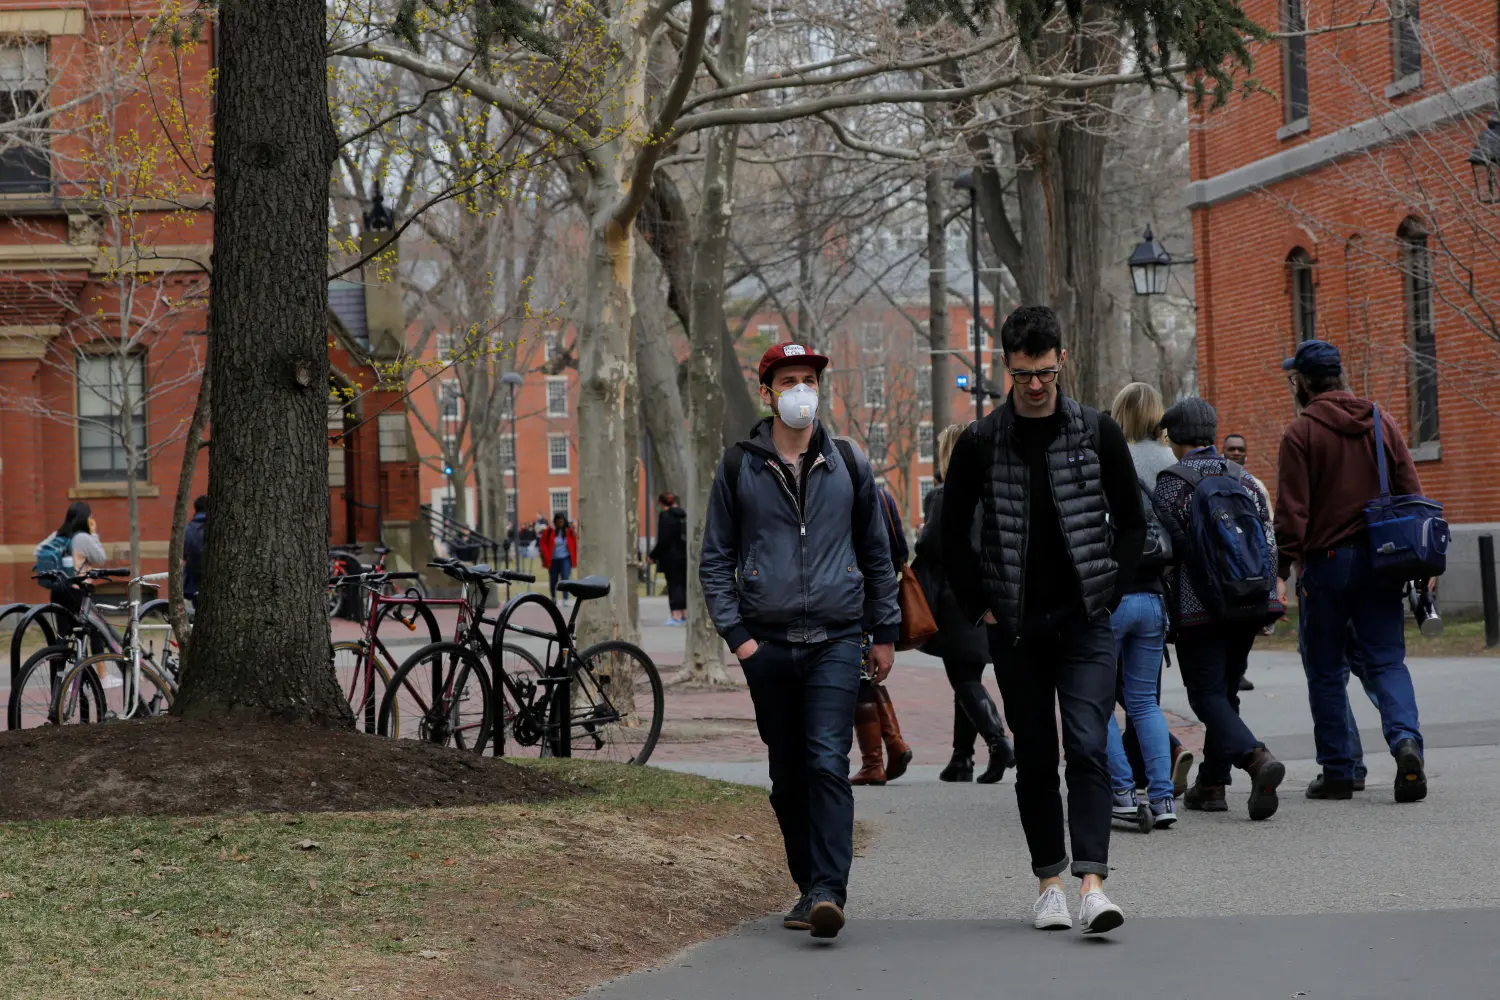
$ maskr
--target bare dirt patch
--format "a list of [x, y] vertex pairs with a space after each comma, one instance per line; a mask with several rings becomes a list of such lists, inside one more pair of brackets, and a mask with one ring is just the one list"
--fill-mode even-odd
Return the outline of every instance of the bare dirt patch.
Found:
[[211, 722], [162, 718], [113, 724], [30, 729], [0, 733], [0, 821], [257, 812], [342, 812], [536, 802], [576, 794], [579, 789], [538, 770], [420, 742], [391, 740], [352, 732], [265, 722]]

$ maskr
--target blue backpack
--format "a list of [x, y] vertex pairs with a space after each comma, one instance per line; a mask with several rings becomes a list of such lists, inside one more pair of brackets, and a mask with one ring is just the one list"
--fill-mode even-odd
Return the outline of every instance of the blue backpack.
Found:
[[41, 545], [37, 553], [37, 560], [32, 568], [31, 575], [39, 579], [43, 586], [53, 590], [55, 583], [58, 587], [66, 577], [71, 576], [72, 537], [54, 536]]
[[1378, 576], [1395, 584], [1427, 579], [1444, 573], [1450, 538], [1449, 525], [1442, 516], [1443, 506], [1438, 502], [1418, 494], [1393, 496], [1391, 492], [1379, 408], [1372, 403], [1374, 443], [1381, 495], [1368, 503], [1363, 513], [1367, 528], [1373, 569]]
[[1276, 574], [1276, 560], [1266, 540], [1265, 528], [1255, 499], [1241, 481], [1243, 468], [1230, 461], [1223, 475], [1207, 475], [1182, 463], [1163, 471], [1186, 481], [1193, 489], [1189, 510], [1188, 552], [1182, 554], [1182, 565], [1190, 574], [1200, 599], [1214, 622], [1265, 623], [1270, 613], [1270, 597]]

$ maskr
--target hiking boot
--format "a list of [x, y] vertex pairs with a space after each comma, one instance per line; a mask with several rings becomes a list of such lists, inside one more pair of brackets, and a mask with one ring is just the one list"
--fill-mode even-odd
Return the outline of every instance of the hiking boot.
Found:
[[1255, 690], [1255, 685], [1245, 676], [1242, 674], [1238, 682], [1238, 690], [1243, 692]]
[[1166, 829], [1171, 827], [1177, 820], [1174, 797], [1167, 797], [1150, 802], [1150, 809], [1154, 819], [1154, 827], [1158, 829]]
[[857, 702], [855, 716], [855, 735], [861, 752], [862, 764], [861, 769], [849, 779], [852, 785], [885, 785], [888, 777], [884, 766], [882, 752], [881, 725], [878, 707], [875, 702]]
[[808, 918], [812, 905], [812, 901], [808, 893], [803, 893], [791, 909], [784, 915], [783, 926], [788, 929], [799, 930], [807, 930], [812, 928]]
[[812, 938], [835, 938], [845, 923], [845, 917], [841, 907], [826, 896], [816, 896], [812, 900], [808, 915]]
[[883, 684], [871, 683], [870, 687], [874, 693], [881, 733], [885, 746], [887, 762], [885, 769], [885, 780], [896, 780], [904, 774], [913, 758], [913, 753], [908, 744], [903, 739], [889, 692]]
[[1123, 912], [1118, 906], [1112, 903], [1102, 891], [1096, 890], [1086, 894], [1083, 898], [1080, 909], [1080, 922], [1083, 926], [1084, 932], [1090, 934], [1107, 932], [1120, 926], [1124, 921]]
[[1410, 737], [1399, 740], [1393, 752], [1396, 760], [1397, 768], [1394, 791], [1396, 801], [1404, 803], [1420, 801], [1427, 796], [1427, 785], [1422, 754], [1415, 739]]
[[971, 782], [974, 777], [974, 760], [972, 754], [967, 754], [960, 750], [955, 750], [949, 762], [941, 771], [938, 780], [946, 782]]
[[1225, 787], [1221, 785], [1204, 785], [1196, 781], [1192, 786], [1187, 789], [1183, 797], [1183, 804], [1188, 810], [1210, 812], [1222, 812], [1228, 809], [1225, 793]]
[[1265, 748], [1261, 747], [1254, 751], [1242, 767], [1249, 774], [1252, 783], [1248, 803], [1248, 813], [1251, 820], [1264, 820], [1274, 815], [1279, 806], [1276, 789], [1285, 777], [1285, 766]]
[[1351, 779], [1343, 779], [1331, 778], [1325, 773], [1319, 773], [1307, 787], [1305, 794], [1306, 798], [1318, 800], [1344, 800], [1351, 799], [1357, 783]]
[[1149, 833], [1154, 825], [1154, 816], [1148, 806], [1141, 802], [1134, 789], [1124, 793], [1114, 792], [1112, 799], [1112, 819], [1136, 826], [1143, 833]]
[[1172, 758], [1171, 775], [1175, 797], [1180, 798], [1184, 797], [1188, 787], [1188, 780], [1195, 758], [1192, 752], [1179, 745]]

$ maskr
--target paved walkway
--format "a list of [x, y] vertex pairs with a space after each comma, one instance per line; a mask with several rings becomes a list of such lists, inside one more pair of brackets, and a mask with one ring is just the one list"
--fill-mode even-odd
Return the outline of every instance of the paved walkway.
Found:
[[[1309, 998], [1493, 997], [1500, 964], [1493, 945], [1500, 932], [1500, 885], [1489, 874], [1500, 847], [1500, 676], [1491, 659], [1413, 659], [1412, 664], [1427, 736], [1431, 795], [1424, 804], [1397, 806], [1390, 795], [1395, 770], [1378, 734], [1378, 717], [1362, 697], [1354, 703], [1370, 753], [1370, 790], [1349, 802], [1311, 803], [1300, 792], [1316, 773], [1304, 681], [1295, 656], [1257, 653], [1250, 669], [1258, 690], [1244, 695], [1244, 714], [1255, 732], [1289, 764], [1280, 813], [1263, 824], [1245, 819], [1243, 782], [1230, 790], [1231, 812], [1218, 815], [1186, 813], [1176, 829], [1145, 835], [1117, 828], [1111, 844], [1111, 895], [1127, 910], [1127, 924], [1105, 939], [1033, 931], [1027, 922], [1034, 892], [1009, 775], [999, 787], [940, 784], [935, 775], [946, 754], [948, 696], [941, 669], [920, 654], [902, 654], [894, 687], [904, 723], [918, 747], [918, 765], [895, 785], [857, 790], [857, 816], [870, 837], [852, 872], [847, 930], [829, 945], [762, 920], [683, 954], [661, 970], [630, 976], [589, 994], [598, 1000], [700, 1000], [769, 996], [911, 1000], [942, 997]], [[681, 742], [662, 757], [665, 766], [764, 785], [764, 759], [686, 758], [693, 743]], [[1165, 678], [1164, 707], [1183, 718], [1191, 717], [1175, 670]]]

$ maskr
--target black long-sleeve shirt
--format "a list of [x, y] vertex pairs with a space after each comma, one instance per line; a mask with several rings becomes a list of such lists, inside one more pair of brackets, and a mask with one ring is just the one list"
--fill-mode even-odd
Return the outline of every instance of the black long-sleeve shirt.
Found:
[[[1062, 407], [1046, 418], [1015, 417], [1014, 441], [1020, 457], [1029, 465], [1031, 494], [1025, 574], [1023, 633], [1046, 630], [1082, 612], [1082, 588], [1063, 533], [1046, 464], [1046, 450], [1065, 424]], [[991, 454], [981, 447], [970, 427], [956, 442], [946, 475], [942, 527], [943, 549], [951, 587], [965, 615], [976, 622], [989, 610], [982, 585], [979, 557], [970, 544], [969, 532], [975, 507], [980, 503], [982, 484], [990, 474]], [[1146, 536], [1146, 525], [1134, 465], [1122, 430], [1108, 415], [1100, 413], [1097, 446], [1102, 484], [1113, 524], [1114, 537], [1110, 555], [1117, 566], [1115, 590], [1109, 605], [1113, 610], [1134, 575]]]

